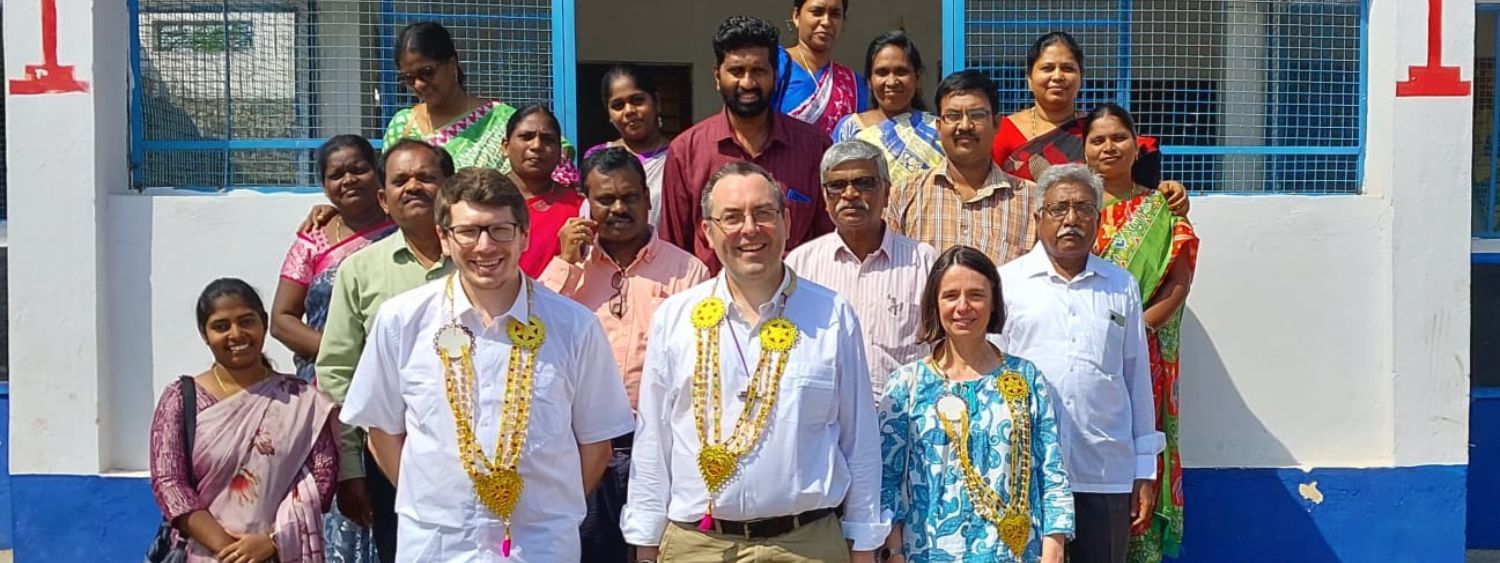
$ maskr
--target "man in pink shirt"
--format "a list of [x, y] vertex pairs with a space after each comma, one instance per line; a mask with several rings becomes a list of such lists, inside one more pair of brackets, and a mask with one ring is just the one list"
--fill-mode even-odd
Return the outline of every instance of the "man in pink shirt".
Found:
[[791, 251], [785, 261], [797, 274], [837, 292], [851, 303], [860, 319], [873, 391], [879, 396], [889, 375], [901, 366], [921, 358], [929, 352], [928, 347], [917, 342], [920, 297], [936, 255], [934, 248], [896, 233], [883, 219], [891, 188], [887, 162], [879, 148], [859, 139], [835, 143], [821, 158], [820, 175], [828, 214], [837, 229]]
[[[611, 147], [585, 157], [581, 169], [590, 217], [569, 219], [558, 233], [560, 252], [547, 266], [538, 281], [595, 312], [611, 344], [632, 408], [636, 405], [651, 320], [657, 306], [669, 296], [711, 277], [703, 263], [687, 252], [658, 238], [648, 222], [650, 203], [643, 166], [633, 154], [623, 147]], [[624, 502], [629, 463], [629, 439], [616, 440], [615, 455], [601, 483], [589, 498], [589, 513], [583, 524], [583, 561], [625, 561], [627, 548], [618, 524]]]

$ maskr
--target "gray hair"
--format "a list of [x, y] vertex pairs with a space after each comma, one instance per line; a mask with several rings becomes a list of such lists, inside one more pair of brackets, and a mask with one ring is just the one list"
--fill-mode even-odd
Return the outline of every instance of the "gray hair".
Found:
[[887, 163], [882, 151], [871, 143], [857, 139], [852, 139], [833, 144], [823, 155], [820, 166], [820, 180], [826, 182], [828, 178], [828, 173], [833, 169], [848, 162], [865, 161], [873, 161], [877, 170], [877, 176], [885, 186], [890, 186], [890, 176]]
[[706, 219], [711, 217], [711, 198], [715, 185], [727, 176], [761, 176], [771, 187], [778, 212], [784, 212], [785, 206], [782, 190], [769, 171], [762, 167], [753, 163], [745, 161], [732, 161], [718, 168], [710, 177], [701, 193], [702, 217]]
[[1087, 165], [1079, 163], [1071, 163], [1052, 166], [1042, 173], [1036, 182], [1036, 195], [1033, 206], [1035, 212], [1040, 210], [1047, 193], [1051, 188], [1061, 185], [1075, 185], [1089, 188], [1093, 195], [1096, 206], [1102, 204], [1102, 195], [1104, 187], [1102, 178], [1093, 172]]

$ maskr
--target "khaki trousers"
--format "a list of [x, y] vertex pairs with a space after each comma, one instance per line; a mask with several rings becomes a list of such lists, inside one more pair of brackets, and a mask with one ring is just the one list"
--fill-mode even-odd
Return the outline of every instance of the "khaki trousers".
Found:
[[659, 559], [661, 563], [847, 563], [850, 559], [850, 548], [843, 536], [838, 516], [831, 514], [824, 518], [777, 537], [752, 540], [710, 532], [702, 532], [694, 526], [677, 523], [669, 524], [661, 538]]

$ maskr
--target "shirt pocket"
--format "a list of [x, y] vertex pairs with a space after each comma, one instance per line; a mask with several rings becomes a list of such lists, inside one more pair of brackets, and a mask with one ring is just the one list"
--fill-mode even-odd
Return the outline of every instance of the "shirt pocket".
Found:
[[1123, 351], [1125, 331], [1123, 326], [1114, 321], [1108, 309], [1101, 311], [1087, 329], [1088, 336], [1085, 349], [1081, 351], [1082, 355], [1102, 373], [1110, 375], [1120, 375], [1123, 367]]
[[402, 392], [410, 417], [408, 423], [414, 421], [418, 425], [435, 430], [434, 425], [437, 421], [434, 416], [444, 414], [438, 410], [451, 408], [446, 399], [446, 386], [443, 380], [418, 379], [403, 382]]
[[833, 423], [837, 411], [835, 374], [835, 370], [829, 366], [800, 363], [788, 363], [783, 379], [781, 403], [786, 406], [777, 410], [780, 418], [784, 421], [807, 427], [822, 427]]
[[[533, 392], [530, 406], [529, 423], [524, 450], [527, 454], [553, 445], [564, 439], [569, 446], [575, 444], [572, 431], [572, 401], [574, 394], [570, 388], [569, 382], [560, 377], [553, 366], [548, 363], [538, 362], [533, 374]], [[501, 406], [497, 401], [491, 412], [497, 413], [501, 412]]]

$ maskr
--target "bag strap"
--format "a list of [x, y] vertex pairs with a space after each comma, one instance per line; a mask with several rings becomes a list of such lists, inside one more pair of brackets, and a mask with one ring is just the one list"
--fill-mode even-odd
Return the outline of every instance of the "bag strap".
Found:
[[182, 440], [184, 445], [189, 484], [196, 487], [197, 479], [193, 474], [192, 455], [195, 440], [197, 411], [196, 386], [192, 377], [184, 374], [179, 380], [182, 407], [181, 424]]

